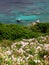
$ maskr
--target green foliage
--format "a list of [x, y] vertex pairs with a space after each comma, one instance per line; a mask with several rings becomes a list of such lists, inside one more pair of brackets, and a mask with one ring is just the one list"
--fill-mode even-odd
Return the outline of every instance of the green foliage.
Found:
[[1, 41], [0, 42], [1, 44], [0, 45], [5, 47], [6, 49], [7, 46], [11, 46], [11, 45], [13, 41], [9, 40], [3, 40]]
[[30, 51], [28, 51], [29, 54], [34, 55], [35, 53], [35, 48], [33, 46], [28, 48], [30, 48]]
[[24, 65], [24, 63], [22, 62], [20, 62], [20, 65]]
[[35, 33], [31, 31], [31, 30], [24, 27], [25, 26], [17, 25], [12, 24], [14, 25], [11, 24], [9, 25], [2, 24], [4, 25], [0, 25], [0, 39], [7, 39], [14, 40], [20, 38], [31, 38], [35, 36], [34, 33], [35, 35]]
[[20, 44], [16, 44], [16, 46], [19, 50], [20, 49], [22, 45]]
[[48, 56], [49, 55], [49, 51], [41, 50], [43, 51], [39, 51], [38, 56], [39, 54], [39, 58], [43, 58], [45, 54], [46, 55]]
[[38, 26], [42, 33], [46, 33], [47, 31], [47, 24], [45, 23], [40, 23]]
[[30, 27], [31, 30], [35, 32], [39, 32], [40, 30], [38, 26], [36, 25], [33, 26], [32, 24]]
[[36, 26], [30, 25], [32, 26], [26, 26], [15, 24], [0, 24], [0, 41], [2, 39], [6, 39], [13, 40], [25, 38], [30, 38], [37, 37], [44, 34], [48, 34], [49, 36], [49, 23], [41, 23], [38, 25], [34, 25]]
[[30, 27], [32, 31], [38, 32], [45, 33], [48, 31], [49, 31], [49, 23], [38, 23], [40, 24], [36, 25]]
[[38, 65], [31, 59], [29, 59], [28, 62], [29, 65]]
[[1, 65], [2, 61], [3, 63], [3, 58], [1, 56], [0, 59], [0, 65]]
[[10, 60], [8, 60], [7, 63], [8, 65], [12, 65], [12, 61]]

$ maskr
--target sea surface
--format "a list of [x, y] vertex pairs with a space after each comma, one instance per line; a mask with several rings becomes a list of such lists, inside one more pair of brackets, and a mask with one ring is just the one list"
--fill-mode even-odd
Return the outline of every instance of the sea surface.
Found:
[[[41, 23], [42, 22], [49, 22], [49, 0], [0, 0], [0, 23], [10, 23], [14, 24], [12, 23], [23, 24], [27, 24], [31, 22], [33, 22], [39, 19]], [[18, 23], [17, 20], [21, 20], [21, 23]]]

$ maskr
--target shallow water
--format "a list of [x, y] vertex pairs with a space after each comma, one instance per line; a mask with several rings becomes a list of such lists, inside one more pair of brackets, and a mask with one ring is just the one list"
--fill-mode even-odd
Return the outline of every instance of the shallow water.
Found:
[[49, 22], [49, 0], [0, 0], [0, 22], [3, 23], [18, 23], [16, 21], [17, 19], [21, 19], [22, 21], [21, 25], [22, 24], [26, 24], [37, 20], [38, 19], [42, 22]]

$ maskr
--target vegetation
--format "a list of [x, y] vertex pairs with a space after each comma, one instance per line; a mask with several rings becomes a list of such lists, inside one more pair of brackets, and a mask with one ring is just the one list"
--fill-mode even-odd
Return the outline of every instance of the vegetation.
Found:
[[[39, 38], [38, 39], [36, 38], [29, 39], [25, 39], [25, 41], [22, 40], [17, 42], [18, 41], [13, 42], [15, 41], [11, 42], [7, 40], [2, 40], [4, 41], [0, 43], [0, 65], [49, 65], [49, 44], [46, 43], [48, 42], [49, 42], [49, 36], [43, 36], [45, 37], [41, 37], [40, 36], [40, 40], [38, 40]], [[42, 41], [42, 40], [47, 41], [47, 42], [46, 41], [44, 45], [43, 42], [42, 43], [42, 45], [39, 41], [41, 40]]]
[[39, 23], [38, 25], [36, 24], [37, 25], [26, 26], [14, 24], [0, 24], [0, 65], [49, 65], [49, 23]]
[[49, 23], [41, 23], [38, 25], [36, 25], [32, 26], [34, 25], [29, 26], [25, 26], [16, 24], [0, 24], [0, 41], [2, 39], [6, 39], [13, 40], [27, 38], [31, 38], [35, 37], [35, 38], [41, 35], [47, 35], [45, 34], [49, 35]]

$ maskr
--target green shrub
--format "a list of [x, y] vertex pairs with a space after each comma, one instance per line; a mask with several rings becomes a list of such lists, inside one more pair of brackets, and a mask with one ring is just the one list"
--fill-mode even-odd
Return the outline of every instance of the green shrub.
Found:
[[0, 39], [9, 39], [14, 40], [20, 38], [31, 38], [37, 35], [36, 34], [36, 33], [33, 32], [27, 28], [23, 27], [25, 26], [17, 25], [12, 24], [14, 25], [10, 24], [11, 25], [5, 25], [3, 24], [0, 28]]
[[42, 33], [46, 33], [47, 31], [47, 24], [45, 23], [40, 23], [38, 26], [38, 27]]
[[40, 23], [40, 24], [35, 26], [31, 25], [32, 26], [26, 26], [15, 24], [0, 24], [0, 40], [3, 39], [8, 39], [13, 40], [25, 38], [30, 38], [37, 37], [44, 34], [45, 32], [45, 35], [49, 33], [49, 24], [45, 23]]

